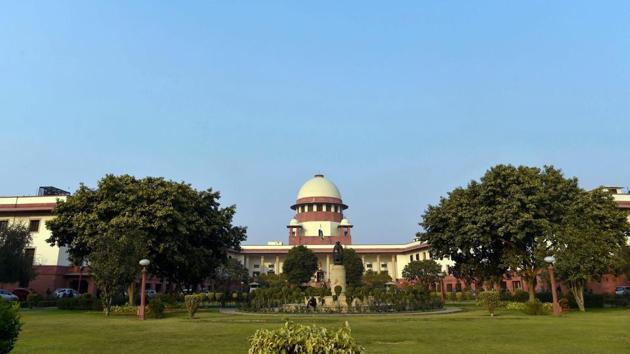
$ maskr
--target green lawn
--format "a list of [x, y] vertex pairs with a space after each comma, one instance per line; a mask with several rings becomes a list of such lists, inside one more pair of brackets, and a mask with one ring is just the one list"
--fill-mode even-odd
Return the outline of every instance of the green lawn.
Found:
[[[595, 310], [582, 314], [573, 312], [560, 318], [548, 316], [527, 316], [514, 312], [501, 312], [492, 319], [483, 311], [472, 308], [462, 313], [438, 315], [383, 315], [356, 316], [322, 315], [315, 317], [291, 316], [291, 320], [302, 323], [314, 323], [328, 327], [338, 327], [345, 321], [350, 322], [355, 338], [371, 353], [413, 353], [432, 352], [455, 353], [630, 353], [630, 310]], [[25, 323], [14, 353], [245, 353], [248, 347], [248, 338], [258, 328], [270, 328], [280, 326], [286, 317], [281, 315], [231, 315], [214, 312], [199, 312], [196, 319], [190, 320], [182, 313], [169, 314], [167, 318], [142, 322], [131, 316], [113, 316], [107, 319], [99, 312], [72, 312], [56, 310], [23, 310], [22, 318]]]

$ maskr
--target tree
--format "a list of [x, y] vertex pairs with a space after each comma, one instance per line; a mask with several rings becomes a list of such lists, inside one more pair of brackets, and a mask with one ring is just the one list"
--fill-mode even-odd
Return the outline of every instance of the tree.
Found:
[[362, 282], [362, 278], [364, 270], [363, 262], [354, 249], [344, 248], [343, 253], [343, 264], [345, 269], [346, 275], [346, 281], [348, 285], [353, 286], [360, 286]]
[[300, 285], [309, 281], [318, 268], [318, 260], [315, 254], [305, 246], [301, 245], [294, 247], [288, 251], [288, 253], [283, 265], [283, 273], [286, 274], [288, 282], [295, 285]]
[[627, 277], [626, 278], [630, 279], [630, 246], [626, 244], [626, 245], [623, 246], [619, 256], [619, 259], [617, 263], [617, 272], [623, 274]]
[[249, 277], [249, 273], [242, 263], [233, 258], [229, 258], [225, 265], [221, 265], [216, 268], [213, 277], [213, 279], [218, 286], [224, 291], [230, 295], [235, 286], [240, 287], [240, 285], [248, 282]]
[[88, 263], [96, 284], [100, 292], [105, 314], [106, 316], [110, 315], [113, 299], [116, 294], [121, 292], [124, 287], [135, 280], [139, 270], [138, 265], [138, 260], [142, 258], [141, 247], [142, 234], [138, 231], [131, 230], [123, 226], [119, 230], [111, 229], [111, 228], [88, 242], [87, 246], [92, 250], [86, 257]]
[[434, 284], [440, 280], [441, 266], [433, 260], [424, 260], [420, 261], [413, 261], [407, 264], [404, 268], [402, 274], [406, 280], [415, 281], [424, 288], [427, 289], [433, 284]]
[[387, 282], [393, 281], [392, 279], [388, 274], [383, 272], [379, 273], [371, 270], [367, 270], [363, 276], [362, 280], [366, 287], [374, 289], [375, 288], [383, 288]]
[[33, 265], [33, 258], [25, 252], [26, 247], [31, 243], [31, 236], [26, 226], [19, 224], [12, 224], [4, 228], [0, 229], [0, 283], [25, 282], [34, 278]]
[[19, 311], [19, 304], [7, 302], [4, 299], [0, 298], [0, 353], [9, 353], [13, 348], [20, 332], [22, 324], [20, 320]]
[[528, 285], [529, 297], [530, 301], [535, 301], [536, 276], [544, 266], [543, 258], [548, 252], [549, 245], [555, 242], [554, 237], [561, 228], [568, 210], [581, 191], [575, 178], [568, 179], [564, 177], [561, 171], [547, 165], [542, 169], [523, 166], [497, 165], [486, 172], [479, 182], [472, 181], [466, 189], [460, 188], [452, 192], [447, 199], [442, 198], [438, 206], [429, 206], [421, 224], [427, 230], [421, 240], [430, 243], [432, 256], [442, 258], [448, 257], [457, 263], [461, 263], [466, 271], [480, 274], [487, 278], [497, 277], [509, 270], [519, 274]]
[[551, 254], [555, 255], [556, 260], [555, 267], [558, 278], [568, 286], [575, 299], [580, 311], [585, 311], [583, 294], [586, 283], [591, 280], [600, 280], [602, 275], [610, 272], [616, 265], [619, 255], [625, 246], [626, 238], [630, 229], [624, 212], [619, 210], [609, 192], [599, 189], [589, 192], [582, 192], [579, 197], [568, 210], [568, 215], [562, 228], [555, 238], [555, 242], [551, 247]]
[[95, 251], [94, 246], [103, 243], [92, 241], [103, 237], [106, 242], [108, 238], [121, 238], [119, 225], [124, 225], [126, 230], [133, 230], [142, 245], [142, 255], [151, 261], [149, 273], [179, 286], [198, 284], [213, 273], [217, 266], [226, 262], [228, 249], [238, 250], [245, 237], [245, 228], [233, 226], [232, 219], [235, 213], [235, 206], [221, 208], [219, 202], [220, 194], [211, 190], [197, 191], [188, 184], [169, 181], [162, 178], [147, 177], [140, 179], [127, 175], [118, 176], [106, 175], [94, 190], [82, 184], [74, 195], [68, 197], [66, 201], [58, 204], [54, 211], [56, 218], [46, 223], [53, 233], [48, 240], [51, 245], [65, 246], [74, 262], [89, 259]]

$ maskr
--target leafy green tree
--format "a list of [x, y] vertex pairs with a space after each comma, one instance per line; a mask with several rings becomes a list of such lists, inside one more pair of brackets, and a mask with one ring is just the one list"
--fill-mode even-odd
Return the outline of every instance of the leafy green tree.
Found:
[[406, 280], [415, 281], [424, 289], [428, 289], [431, 285], [439, 281], [441, 270], [441, 266], [433, 260], [424, 260], [420, 261], [412, 261], [405, 266], [403, 270], [402, 275]]
[[383, 272], [379, 273], [372, 270], [367, 270], [364, 274], [362, 279], [365, 286], [372, 289], [379, 288], [383, 288], [386, 283], [392, 281], [392, 278], [388, 274]]
[[230, 295], [235, 288], [240, 290], [241, 283], [246, 284], [249, 278], [249, 272], [239, 261], [233, 258], [229, 258], [225, 264], [217, 267], [212, 278], [216, 285]]
[[346, 275], [346, 282], [351, 286], [360, 286], [362, 283], [362, 278], [364, 271], [364, 266], [360, 256], [356, 253], [355, 249], [345, 248], [343, 250], [343, 264], [345, 269]]
[[273, 288], [285, 287], [287, 283], [287, 279], [286, 274], [282, 273], [283, 274], [262, 274], [256, 279], [262, 287]]
[[630, 279], [630, 246], [626, 245], [624, 245], [620, 253], [619, 258], [617, 262], [617, 272], [619, 273], [623, 273], [626, 277], [626, 278]]
[[481, 190], [480, 184], [472, 180], [466, 188], [457, 188], [449, 193], [447, 198], [441, 198], [437, 206], [430, 205], [424, 215], [422, 225], [427, 232], [417, 234], [418, 240], [430, 242], [432, 258], [448, 258], [453, 261], [454, 265], [449, 267], [449, 272], [468, 283], [497, 282], [509, 268], [503, 262], [503, 243], [483, 232], [477, 222], [479, 215], [478, 207]]
[[19, 305], [16, 303], [9, 303], [0, 298], [0, 353], [9, 353], [13, 348], [21, 330], [22, 325], [19, 314]]
[[575, 299], [580, 311], [585, 311], [584, 300], [584, 291], [586, 283], [592, 280], [599, 281], [602, 275], [610, 272], [615, 266], [619, 255], [623, 250], [630, 228], [624, 212], [619, 210], [610, 193], [600, 189], [589, 192], [582, 192], [579, 197], [568, 210], [568, 215], [562, 229], [557, 233], [551, 250], [556, 258], [555, 269], [559, 279], [567, 285]]
[[141, 240], [144, 238], [141, 232], [124, 227], [124, 225], [119, 225], [120, 229], [116, 229], [110, 228], [103, 233], [89, 241], [87, 245], [92, 251], [85, 258], [89, 265], [96, 284], [100, 292], [100, 296], [106, 317], [110, 315], [113, 299], [117, 293], [120, 293], [122, 289], [136, 278], [139, 272], [138, 260], [142, 258], [141, 247]]
[[421, 240], [429, 242], [432, 254], [437, 258], [447, 258], [466, 265], [464, 271], [478, 273], [490, 279], [509, 270], [518, 273], [528, 285], [530, 301], [535, 301], [536, 276], [544, 266], [544, 257], [548, 252], [549, 245], [555, 243], [554, 237], [561, 228], [568, 210], [581, 191], [575, 178], [568, 179], [564, 177], [561, 171], [550, 166], [546, 166], [542, 169], [524, 166], [498, 165], [488, 170], [479, 182], [471, 182], [466, 189], [461, 188], [452, 192], [447, 199], [443, 198], [438, 206], [430, 206], [424, 216], [421, 225], [427, 230]]
[[289, 250], [283, 266], [283, 271], [286, 275], [288, 282], [295, 285], [301, 285], [301, 284], [309, 281], [318, 268], [318, 260], [315, 254], [309, 249], [302, 245], [298, 245]]
[[25, 249], [31, 242], [31, 236], [26, 226], [19, 224], [12, 224], [7, 227], [0, 229], [0, 283], [24, 282], [33, 279], [35, 275], [33, 271], [33, 259], [25, 253]]
[[162, 178], [147, 177], [140, 179], [127, 175], [118, 176], [106, 175], [94, 190], [83, 185], [64, 202], [60, 202], [55, 209], [56, 218], [46, 223], [53, 233], [48, 242], [53, 245], [68, 247], [68, 251], [74, 262], [92, 258], [95, 246], [103, 243], [93, 241], [100, 238], [120, 238], [121, 225], [135, 233], [142, 245], [142, 255], [151, 261], [149, 272], [158, 277], [179, 285], [198, 284], [213, 273], [217, 266], [226, 262], [228, 249], [238, 250], [245, 237], [245, 228], [232, 226], [235, 206], [220, 208], [219, 193], [211, 190], [197, 191], [188, 184], [169, 181]]

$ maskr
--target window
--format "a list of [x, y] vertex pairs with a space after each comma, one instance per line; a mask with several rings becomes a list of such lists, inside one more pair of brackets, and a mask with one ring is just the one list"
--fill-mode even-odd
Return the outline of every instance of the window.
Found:
[[252, 274], [253, 277], [255, 278], [259, 276], [260, 274], [260, 272], [256, 271], [255, 270]]
[[260, 265], [258, 264], [254, 264], [253, 268], [254, 266], [254, 269], [256, 269], [260, 268]]
[[414, 261], [413, 260], [413, 255], [410, 255], [410, 262]]
[[416, 261], [419, 261], [419, 254], [416, 254], [415, 257], [416, 257]]
[[268, 264], [268, 268], [273, 269], [275, 268], [275, 265], [273, 264]]
[[29, 231], [32, 232], [39, 232], [40, 220], [30, 220], [29, 227]]
[[8, 225], [8, 220], [0, 220], [0, 231], [3, 230], [7, 229]]
[[367, 269], [372, 269], [372, 263], [367, 263], [366, 266]]
[[272, 269], [268, 270], [267, 274], [270, 275], [274, 275], [275, 273], [276, 272]]
[[453, 287], [452, 284], [447, 284], [447, 292], [451, 292], [453, 291]]
[[521, 286], [521, 282], [519, 281], [512, 281], [512, 285], [513, 289], [519, 289], [523, 288]]
[[382, 263], [381, 266], [382, 269], [387, 269], [388, 266], [387, 263]]
[[382, 270], [381, 273], [382, 274], [388, 275], [388, 270]]
[[423, 252], [423, 260], [427, 260], [427, 253], [425, 252]]
[[456, 291], [458, 291], [458, 292], [462, 290], [462, 285], [459, 281], [457, 284], [456, 282]]

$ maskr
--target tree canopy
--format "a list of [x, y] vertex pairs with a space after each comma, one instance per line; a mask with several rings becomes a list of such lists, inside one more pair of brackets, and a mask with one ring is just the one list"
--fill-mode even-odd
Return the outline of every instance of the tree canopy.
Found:
[[359, 257], [354, 249], [344, 248], [343, 255], [343, 265], [345, 269], [346, 275], [346, 282], [351, 286], [360, 286], [362, 283], [362, 278], [364, 271], [364, 266], [360, 256]]
[[569, 209], [581, 192], [575, 178], [565, 178], [560, 170], [547, 165], [543, 169], [523, 166], [497, 165], [488, 170], [479, 182], [473, 181], [465, 188], [457, 188], [435, 206], [429, 206], [423, 217], [421, 224], [426, 231], [420, 238], [430, 244], [432, 255], [437, 258], [449, 258], [455, 262], [457, 270], [462, 274], [482, 280], [499, 277], [507, 271], [517, 272], [527, 283], [531, 302], [535, 299], [536, 276], [544, 265], [543, 259], [549, 252], [549, 244], [554, 244], [554, 237], [562, 227]]
[[440, 280], [441, 266], [433, 260], [424, 260], [420, 261], [412, 261], [405, 266], [403, 270], [402, 275], [406, 280], [415, 281], [424, 288], [427, 289], [433, 284], [434, 284]]
[[239, 249], [241, 242], [245, 240], [245, 228], [231, 225], [235, 211], [235, 206], [221, 208], [219, 202], [220, 194], [211, 190], [197, 191], [188, 184], [169, 181], [162, 178], [148, 177], [140, 179], [127, 175], [106, 175], [94, 189], [83, 185], [64, 202], [60, 202], [54, 212], [56, 218], [46, 223], [53, 233], [48, 240], [51, 245], [65, 246], [75, 263], [85, 260], [91, 261], [98, 247], [112, 238], [119, 239], [125, 236], [123, 230], [130, 230], [140, 242], [141, 246], [136, 257], [148, 258], [151, 262], [149, 270], [151, 274], [177, 284], [197, 284], [210, 275], [217, 266], [226, 262], [228, 249]]
[[384, 287], [386, 283], [392, 281], [392, 279], [390, 275], [384, 272], [379, 273], [372, 270], [367, 270], [364, 275], [362, 279], [365, 286], [372, 289], [376, 288], [380, 288]]
[[26, 248], [31, 242], [31, 237], [30, 233], [25, 225], [17, 224], [12, 224], [0, 229], [0, 283], [26, 282], [34, 277], [33, 266], [33, 260], [31, 256], [26, 253]]
[[589, 192], [582, 192], [570, 208], [562, 228], [555, 236], [550, 252], [556, 259], [555, 267], [558, 278], [568, 286], [582, 312], [585, 308], [583, 294], [586, 283], [591, 280], [600, 280], [602, 275], [610, 272], [617, 264], [618, 258], [625, 246], [629, 228], [625, 213], [618, 208], [609, 192], [601, 189], [597, 189]]
[[309, 249], [303, 245], [299, 245], [290, 249], [283, 264], [283, 271], [286, 275], [288, 282], [295, 285], [300, 285], [309, 281], [318, 268], [318, 260], [315, 254]]

